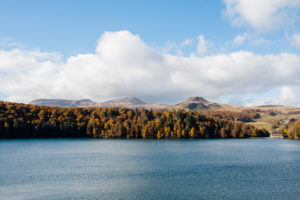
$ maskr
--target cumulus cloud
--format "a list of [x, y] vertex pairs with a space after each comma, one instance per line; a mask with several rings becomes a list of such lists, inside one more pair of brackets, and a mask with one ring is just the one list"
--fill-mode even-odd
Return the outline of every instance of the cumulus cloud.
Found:
[[300, 95], [299, 90], [299, 86], [282, 86], [279, 88], [275, 90], [278, 90], [278, 94], [273, 97], [268, 97], [268, 95], [265, 95], [265, 98], [255, 99], [251, 101], [251, 100], [245, 103], [248, 106], [267, 105], [281, 105], [298, 106], [299, 108], [300, 104], [300, 100], [299, 95]]
[[278, 104], [293, 105], [298, 104], [297, 98], [295, 90], [291, 87], [287, 86], [284, 86], [280, 88], [280, 94], [278, 100]]
[[185, 56], [163, 53], [145, 44], [139, 36], [126, 31], [118, 31], [116, 32], [106, 32], [99, 38], [95, 53], [87, 54], [80, 54], [70, 57], [64, 62], [59, 54], [36, 51], [27, 51], [18, 49], [6, 50], [0, 50], [0, 93], [6, 94], [11, 101], [24, 102], [39, 98], [65, 98], [74, 99], [89, 98], [96, 101], [101, 101], [116, 97], [135, 96], [150, 102], [174, 103], [189, 96], [196, 95], [215, 99], [229, 95], [254, 94], [263, 93], [273, 88], [280, 87], [285, 85], [300, 86], [300, 78], [300, 56], [286, 53], [271, 55], [260, 55], [245, 51], [218, 54], [206, 56]]
[[256, 31], [263, 32], [273, 30], [284, 26], [286, 27], [294, 23], [300, 17], [294, 17], [299, 15], [300, 5], [300, 0], [238, 0], [223, 0], [226, 7], [224, 11], [225, 15], [229, 17], [234, 25], [242, 26], [247, 25], [253, 27]]

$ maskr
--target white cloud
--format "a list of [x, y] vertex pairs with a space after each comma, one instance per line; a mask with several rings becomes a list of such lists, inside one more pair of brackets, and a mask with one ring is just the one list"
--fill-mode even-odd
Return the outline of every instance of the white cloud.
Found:
[[89, 54], [80, 54], [70, 57], [63, 62], [58, 54], [36, 51], [27, 51], [18, 49], [6, 50], [0, 50], [0, 92], [8, 96], [8, 100], [22, 102], [27, 102], [33, 99], [42, 98], [64, 98], [75, 99], [88, 98], [99, 101], [117, 97], [136, 96], [151, 102], [165, 102], [174, 103], [187, 97], [197, 95], [209, 98], [219, 98], [227, 95], [256, 94], [263, 93], [271, 89], [286, 86], [300, 86], [300, 56], [286, 53], [271, 55], [260, 55], [245, 51], [218, 54], [207, 56], [192, 56], [188, 57], [163, 53], [150, 47], [142, 41], [138, 35], [134, 35], [127, 31], [120, 31], [116, 32], [105, 32], [99, 39], [95, 53]]
[[25, 45], [22, 43], [16, 42], [12, 39], [14, 38], [8, 37], [4, 37], [0, 38], [0, 48], [24, 48]]
[[[183, 54], [183, 48], [189, 46], [193, 43], [193, 39], [186, 38], [184, 41], [179, 44], [179, 45], [173, 42], [168, 41], [164, 46], [163, 48], [162, 46], [162, 51], [164, 54], [169, 53], [171, 53], [182, 56]], [[157, 49], [159, 52], [161, 48], [157, 48]]]
[[293, 88], [286, 86], [284, 86], [280, 88], [280, 94], [278, 100], [278, 104], [294, 105], [298, 103], [297, 100], [296, 92], [295, 92]]
[[242, 45], [245, 41], [246, 40], [250, 37], [246, 34], [244, 34], [240, 35], [240, 34], [236, 36], [233, 41], [233, 44], [238, 45]]
[[206, 53], [209, 43], [205, 40], [203, 35], [200, 35], [197, 37], [198, 41], [197, 48], [197, 53], [200, 55], [204, 55], [202, 54]]
[[300, 33], [294, 33], [289, 39], [291, 44], [294, 46], [300, 47]]
[[176, 51], [180, 49], [178, 48], [176, 43], [168, 41], [163, 48], [162, 52], [165, 53], [169, 53], [175, 50]]
[[226, 8], [224, 12], [226, 16], [227, 16], [231, 19], [233, 24], [238, 26], [249, 25], [259, 32], [263, 32], [273, 30], [282, 27], [287, 27], [296, 22], [294, 21], [300, 18], [295, 16], [299, 15], [300, 3], [300, 0], [222, 0], [225, 4]]
[[256, 99], [246, 103], [247, 106], [267, 105], [283, 105], [296, 106], [300, 106], [300, 99], [299, 97], [300, 93], [298, 92], [299, 90], [299, 86], [280, 86], [282, 87], [275, 89], [278, 91], [278, 95], [273, 97], [268, 97], [268, 95], [265, 96], [265, 98]]
[[179, 45], [183, 47], [185, 46], [189, 46], [188, 45], [192, 44], [193, 40], [188, 38], [187, 38]]
[[270, 41], [258, 35], [255, 35], [247, 33], [240, 33], [235, 36], [235, 37], [231, 42], [227, 42], [226, 45], [227, 46], [232, 47], [232, 44], [234, 48], [235, 47], [247, 44], [247, 45], [254, 46], [259, 46], [264, 45], [270, 42]]

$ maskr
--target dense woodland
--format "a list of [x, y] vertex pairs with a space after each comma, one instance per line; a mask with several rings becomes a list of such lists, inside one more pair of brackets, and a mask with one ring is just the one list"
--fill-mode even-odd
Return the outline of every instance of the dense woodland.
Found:
[[285, 138], [294, 139], [300, 139], [300, 121], [295, 121], [297, 120], [292, 119], [288, 124], [283, 131], [283, 135]]
[[260, 118], [261, 116], [260, 114], [261, 110], [253, 110], [248, 109], [250, 110], [244, 110], [239, 112], [229, 111], [224, 111], [210, 110], [206, 110], [200, 111], [200, 113], [205, 115], [206, 116], [217, 118], [225, 119], [235, 121], [248, 122], [252, 122], [256, 119]]
[[241, 122], [213, 117], [206, 116], [197, 112], [186, 111], [182, 110], [176, 111], [169, 111], [145, 110], [122, 108], [67, 108], [57, 107], [39, 106], [6, 102], [0, 102], [0, 138], [30, 138], [69, 137], [75, 138], [79, 137], [100, 138], [196, 138], [233, 138], [256, 137], [264, 137], [270, 134], [265, 130], [259, 130], [250, 125]]
[[[227, 110], [225, 111], [219, 110], [205, 110], [199, 111], [206, 116], [215, 117], [216, 117], [229, 120], [247, 122], [252, 122], [259, 118], [261, 118], [261, 113], [266, 114], [271, 116], [275, 116], [279, 114], [283, 114], [279, 111], [277, 110], [273, 110], [255, 109], [248, 109], [238, 112], [231, 111]], [[297, 110], [292, 112], [289, 112], [289, 114], [298, 114]]]

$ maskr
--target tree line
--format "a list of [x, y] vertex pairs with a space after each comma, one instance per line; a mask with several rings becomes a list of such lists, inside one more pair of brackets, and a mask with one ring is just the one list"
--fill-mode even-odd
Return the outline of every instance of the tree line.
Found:
[[176, 111], [164, 110], [166, 111], [154, 110], [119, 108], [70, 108], [41, 106], [4, 102], [0, 102], [0, 138], [57, 138], [61, 137], [68, 138], [79, 138], [83, 137], [94, 138], [185, 138], [236, 138], [259, 137], [265, 137], [269, 135], [268, 131], [264, 130], [259, 130], [252, 126], [241, 122], [214, 117], [206, 116], [198, 112], [180, 110]]
[[287, 125], [285, 127], [282, 132], [282, 134], [284, 138], [295, 139], [300, 139], [300, 122], [299, 120], [291, 119]]
[[211, 110], [206, 110], [200, 111], [200, 113], [210, 117], [212, 117], [224, 119], [235, 121], [248, 122], [252, 122], [256, 119], [260, 118], [261, 116], [259, 112], [261, 112], [260, 110], [248, 109], [249, 110], [245, 110], [238, 112], [231, 111], [225, 110], [227, 111]]

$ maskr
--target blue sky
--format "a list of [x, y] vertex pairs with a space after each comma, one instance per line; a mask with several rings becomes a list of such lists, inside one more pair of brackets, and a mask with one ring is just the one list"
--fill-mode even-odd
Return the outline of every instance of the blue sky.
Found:
[[[73, 0], [29, 1], [10, 1], [1, 1], [0, 12], [0, 47], [3, 59], [8, 61], [0, 63], [0, 74], [2, 81], [0, 88], [1, 99], [24, 102], [37, 98], [91, 98], [98, 101], [119, 97], [134, 95], [152, 102], [174, 103], [190, 95], [200, 95], [212, 100], [236, 104], [261, 104], [276, 103], [294, 105], [299, 105], [297, 90], [299, 86], [297, 81], [281, 81], [277, 74], [286, 67], [291, 74], [296, 74], [290, 79], [297, 79], [299, 71], [297, 67], [300, 43], [300, 2], [296, 0], [267, 0], [263, 3], [257, 0], [214, 0], [160, 1], [156, 0], [148, 1], [80, 1]], [[119, 68], [114, 68], [118, 63], [112, 66], [101, 58], [85, 61], [94, 67], [88, 71], [84, 71], [85, 66], [77, 67], [78, 63], [70, 65], [69, 59], [84, 55], [86, 60], [89, 54], [97, 55], [109, 51], [109, 59], [116, 60], [122, 58], [123, 70], [130, 72], [131, 81], [120, 75], [120, 81], [113, 81], [106, 84], [95, 81], [84, 87], [69, 88], [70, 94], [64, 94], [61, 90], [68, 87], [65, 82], [71, 82], [82, 74], [105, 70], [106, 76], [120, 72]], [[242, 66], [249, 69], [249, 86], [244, 82], [245, 91], [235, 86], [238, 82], [232, 83], [229, 79], [224, 70], [240, 71], [223, 65], [220, 59], [224, 59], [237, 68], [242, 65], [246, 65], [251, 56], [254, 61], [251, 66]], [[159, 83], [149, 89], [148, 82], [142, 83], [134, 71], [145, 71], [153, 68], [142, 69], [141, 66], [153, 61], [157, 62], [150, 74], [162, 70], [170, 77], [168, 81], [152, 78]], [[116, 45], [115, 50], [132, 48], [133, 53], [144, 51], [147, 56], [134, 60], [131, 56], [123, 57], [124, 53], [118, 54], [110, 51], [110, 45]], [[180, 71], [187, 80], [196, 79], [190, 85], [177, 91], [177, 84], [187, 82], [176, 76]], [[264, 67], [268, 68], [260, 73], [267, 73], [270, 69], [271, 78], [267, 81], [256, 80], [261, 74], [253, 73]], [[48, 68], [41, 75], [40, 82], [31, 79], [37, 73], [36, 68]], [[49, 80], [56, 79], [55, 83], [48, 84], [54, 89], [48, 92], [47, 86], [37, 87], [33, 85], [42, 85]], [[165, 61], [148, 60], [152, 50]], [[193, 67], [200, 73], [198, 77], [191, 74], [184, 74]], [[171, 65], [174, 59], [179, 59], [182, 64], [173, 69]], [[89, 90], [93, 84], [105, 93], [93, 95], [97, 89]], [[64, 71], [67, 65], [78, 73], [74, 74]], [[233, 75], [232, 80], [240, 81], [239, 76], [245, 76], [241, 71], [242, 75], [237, 74]], [[129, 87], [137, 84], [144, 84], [144, 88]], [[208, 71], [217, 71], [216, 78], [212, 78], [213, 74]], [[121, 92], [113, 87], [125, 86]], [[182, 72], [184, 63], [190, 68]], [[60, 80], [61, 74], [68, 75], [64, 77], [66, 81]], [[170, 98], [161, 98], [161, 94], [167, 94]], [[86, 82], [85, 78], [79, 78], [81, 84]], [[284, 93], [294, 97], [291, 101]], [[148, 61], [147, 63], [139, 62], [141, 58]], [[165, 90], [154, 92], [158, 88], [165, 88]], [[129, 42], [127, 47], [122, 47], [123, 43]], [[201, 78], [203, 70], [207, 74]], [[21, 60], [16, 63], [16, 56]], [[25, 88], [22, 83], [29, 83]], [[116, 35], [119, 31], [127, 31]], [[130, 36], [138, 36], [137, 40]], [[122, 43], [114, 43], [115, 39]], [[287, 74], [284, 80], [291, 76]], [[201, 65], [199, 70], [196, 65]], [[112, 70], [108, 74], [107, 69]], [[294, 61], [290, 63], [291, 57]], [[137, 66], [132, 68], [126, 66]], [[111, 44], [106, 43], [111, 40]]]
[[152, 1], [88, 1], [84, 4], [83, 1], [3, 1], [0, 10], [1, 37], [11, 37], [15, 40], [25, 44], [30, 48], [34, 48], [38, 47], [42, 50], [47, 51], [57, 51], [65, 55], [72, 55], [79, 52], [93, 52], [95, 47], [95, 42], [104, 31], [110, 31], [129, 30], [135, 34], [141, 35], [144, 41], [153, 46], [162, 46], [168, 41], [179, 42], [189, 37], [195, 37], [201, 33], [206, 35], [217, 43], [222, 44], [224, 41], [232, 39], [235, 35], [226, 21], [222, 19], [221, 9], [224, 7], [221, 1]]
[[[51, 51], [60, 52], [63, 56], [68, 56], [80, 53], [84, 53], [93, 52], [95, 48], [95, 42], [104, 31], [111, 31], [128, 30], [135, 34], [140, 35], [147, 44], [154, 46], [162, 46], [169, 42], [181, 43], [185, 38], [193, 38], [200, 34], [205, 35], [207, 39], [212, 40], [216, 48], [223, 47], [227, 42], [232, 40], [239, 34], [247, 33], [256, 34], [250, 27], [235, 27], [230, 24], [230, 20], [221, 13], [225, 8], [224, 2], [218, 0], [162, 1], [157, 0], [149, 1], [85, 1], [87, 2], [73, 0], [65, 1], [60, 0], [42, 1], [11, 1], [2, 1], [0, 12], [1, 38], [11, 38], [16, 42], [23, 43], [27, 49], [39, 48], [43, 51]], [[290, 31], [282, 29], [270, 33], [259, 35], [263, 39], [272, 41], [272, 44], [264, 44], [259, 47], [252, 45], [237, 47], [230, 47], [234, 49], [252, 50], [256, 52], [267, 53], [277, 53], [282, 51], [295, 52], [295, 48], [283, 41], [286, 34]]]

